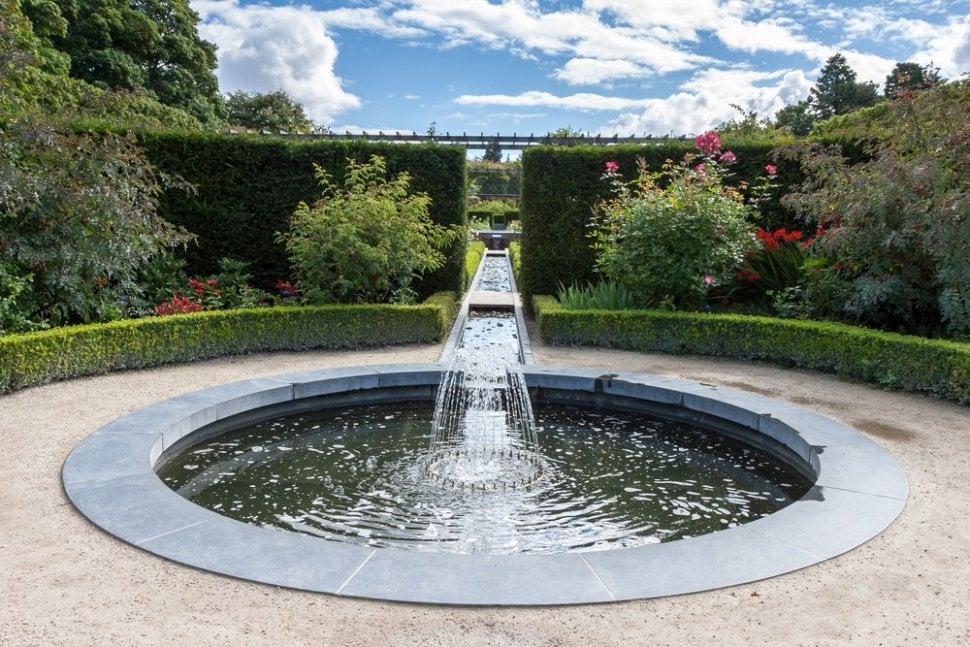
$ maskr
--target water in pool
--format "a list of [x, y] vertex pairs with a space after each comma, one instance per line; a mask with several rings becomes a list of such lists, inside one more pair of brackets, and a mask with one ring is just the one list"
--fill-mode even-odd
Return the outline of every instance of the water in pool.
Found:
[[410, 550], [467, 553], [551, 553], [631, 547], [688, 537], [733, 527], [772, 513], [801, 496], [810, 485], [801, 475], [767, 453], [696, 426], [658, 420], [643, 415], [538, 405], [535, 410], [542, 465], [539, 479], [520, 487], [456, 488], [428, 479], [421, 463], [431, 439], [432, 406], [428, 402], [351, 408], [280, 417], [223, 435], [169, 458], [157, 471], [167, 485], [195, 503], [241, 521], [343, 541]]

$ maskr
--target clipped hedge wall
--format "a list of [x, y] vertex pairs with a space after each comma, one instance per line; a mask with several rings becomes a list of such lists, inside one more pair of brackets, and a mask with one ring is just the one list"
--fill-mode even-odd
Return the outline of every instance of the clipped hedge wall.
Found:
[[653, 351], [724, 357], [745, 360], [761, 360], [816, 370], [875, 383], [891, 389], [920, 392], [965, 403], [970, 402], [970, 344], [908, 336], [833, 323], [748, 316], [658, 311], [580, 311], [563, 309], [554, 297], [536, 295], [533, 299], [540, 335], [546, 343], [585, 345], [640, 351]]
[[448, 332], [457, 307], [454, 293], [437, 293], [420, 305], [408, 306], [380, 304], [307, 307], [283, 307], [201, 312], [191, 314], [120, 321], [111, 323], [58, 328], [40, 332], [0, 337], [0, 393], [52, 381], [104, 373], [113, 370], [139, 368], [232, 355], [281, 350], [334, 349], [412, 343], [436, 343]]
[[[189, 274], [208, 275], [218, 273], [217, 261], [226, 256], [249, 262], [256, 285], [268, 289], [280, 278], [289, 279], [291, 270], [282, 245], [275, 243], [275, 233], [287, 229], [289, 219], [300, 200], [312, 204], [320, 195], [313, 164], [324, 167], [338, 183], [343, 183], [347, 158], [364, 160], [376, 154], [386, 158], [389, 175], [395, 175], [405, 170], [412, 176], [411, 189], [415, 192], [426, 192], [431, 198], [430, 214], [433, 221], [443, 225], [466, 225], [465, 204], [465, 152], [462, 148], [431, 145], [397, 145], [351, 141], [328, 141], [309, 138], [230, 135], [211, 133], [142, 133], [139, 138], [153, 164], [166, 173], [183, 178], [197, 188], [194, 192], [171, 190], [164, 195], [159, 210], [166, 219], [198, 235], [198, 243], [179, 253], [187, 260]], [[465, 244], [460, 240], [448, 250], [446, 265], [417, 284], [421, 298], [439, 291], [461, 291]]]
[[[523, 272], [521, 288], [526, 295], [556, 294], [559, 284], [586, 283], [597, 279], [593, 271], [595, 256], [588, 238], [588, 226], [594, 205], [610, 196], [610, 186], [601, 179], [606, 161], [616, 161], [625, 180], [636, 179], [638, 158], [643, 158], [651, 170], [660, 170], [666, 160], [680, 160], [686, 153], [696, 151], [692, 142], [667, 141], [653, 146], [623, 145], [605, 147], [588, 146], [568, 147], [542, 146], [529, 148], [523, 151], [522, 160], [523, 171], [520, 210]], [[776, 164], [779, 170], [775, 181], [785, 187], [801, 181], [801, 173], [795, 164], [776, 161], [772, 156], [773, 145], [764, 143], [752, 144], [734, 142], [724, 144], [737, 155], [737, 162], [731, 166], [731, 184], [765, 178], [764, 166], [769, 163]], [[780, 188], [762, 207], [762, 227], [793, 226], [793, 217], [777, 203], [784, 191]]]

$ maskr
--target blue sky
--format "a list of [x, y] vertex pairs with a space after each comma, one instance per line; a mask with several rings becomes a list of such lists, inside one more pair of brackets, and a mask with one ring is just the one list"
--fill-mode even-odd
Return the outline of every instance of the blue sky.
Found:
[[625, 136], [697, 134], [739, 114], [731, 105], [769, 117], [782, 107], [805, 98], [826, 60], [841, 51], [861, 81], [874, 81], [882, 88], [886, 76], [898, 60], [937, 65], [948, 79], [970, 72], [970, 1], [894, 0], [878, 2], [803, 0], [315, 0], [300, 1], [189, 0], [201, 17], [200, 34], [218, 46], [221, 91], [283, 91], [303, 103], [313, 122], [337, 131], [426, 132], [433, 122], [438, 132], [543, 134], [567, 126], [587, 133]]

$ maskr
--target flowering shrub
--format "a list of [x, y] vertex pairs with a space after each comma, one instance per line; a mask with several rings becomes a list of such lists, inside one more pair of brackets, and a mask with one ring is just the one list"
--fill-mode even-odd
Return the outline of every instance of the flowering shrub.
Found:
[[162, 316], [167, 315], [184, 314], [201, 311], [203, 306], [197, 301], [192, 298], [181, 293], [172, 297], [168, 300], [157, 305], [155, 309], [156, 314]]
[[806, 258], [806, 249], [812, 239], [804, 239], [803, 231], [781, 228], [771, 231], [758, 228], [755, 235], [761, 243], [761, 248], [749, 252], [745, 259], [744, 264], [735, 274], [733, 281], [726, 286], [718, 296], [729, 302], [721, 305], [740, 304], [743, 309], [784, 316], [789, 313], [783, 307], [791, 292], [800, 288], [804, 278], [803, 268]]
[[220, 261], [221, 272], [216, 276], [204, 279], [197, 277], [186, 278], [187, 287], [177, 287], [171, 296], [160, 303], [153, 309], [157, 315], [183, 314], [205, 310], [215, 310], [241, 308], [248, 308], [272, 304], [270, 294], [252, 287], [247, 282], [252, 278], [246, 271], [247, 264], [241, 261], [225, 258]]
[[[593, 220], [591, 236], [598, 254], [596, 268], [608, 279], [628, 289], [641, 307], [698, 308], [707, 290], [730, 281], [748, 251], [759, 246], [748, 220], [755, 215], [739, 191], [722, 183], [723, 165], [735, 161], [735, 155], [720, 151], [721, 143], [715, 132], [711, 131], [694, 140], [700, 154], [688, 154], [680, 165], [668, 161], [661, 173], [649, 174], [641, 162], [638, 178], [630, 186], [619, 184], [615, 174], [619, 167], [607, 163], [605, 177], [614, 184], [615, 197], [599, 206]], [[660, 188], [661, 180], [668, 180], [666, 188]]]

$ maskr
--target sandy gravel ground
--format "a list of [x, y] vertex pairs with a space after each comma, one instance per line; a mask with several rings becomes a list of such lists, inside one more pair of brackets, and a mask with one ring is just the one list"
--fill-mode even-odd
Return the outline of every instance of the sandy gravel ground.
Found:
[[859, 428], [895, 455], [909, 476], [911, 495], [903, 514], [887, 531], [860, 548], [828, 562], [770, 580], [707, 593], [617, 604], [552, 608], [444, 608], [343, 599], [234, 580], [171, 563], [115, 540], [90, 524], [67, 502], [60, 483], [61, 464], [76, 443], [105, 423], [158, 400], [208, 386], [254, 377], [322, 367], [437, 360], [440, 346], [415, 346], [378, 351], [269, 354], [109, 375], [33, 388], [0, 397], [0, 475], [0, 646], [45, 645], [450, 645], [543, 646], [566, 645], [970, 645], [970, 407], [884, 391], [806, 372], [712, 360], [544, 346], [533, 338], [538, 362], [670, 375], [786, 398]]

